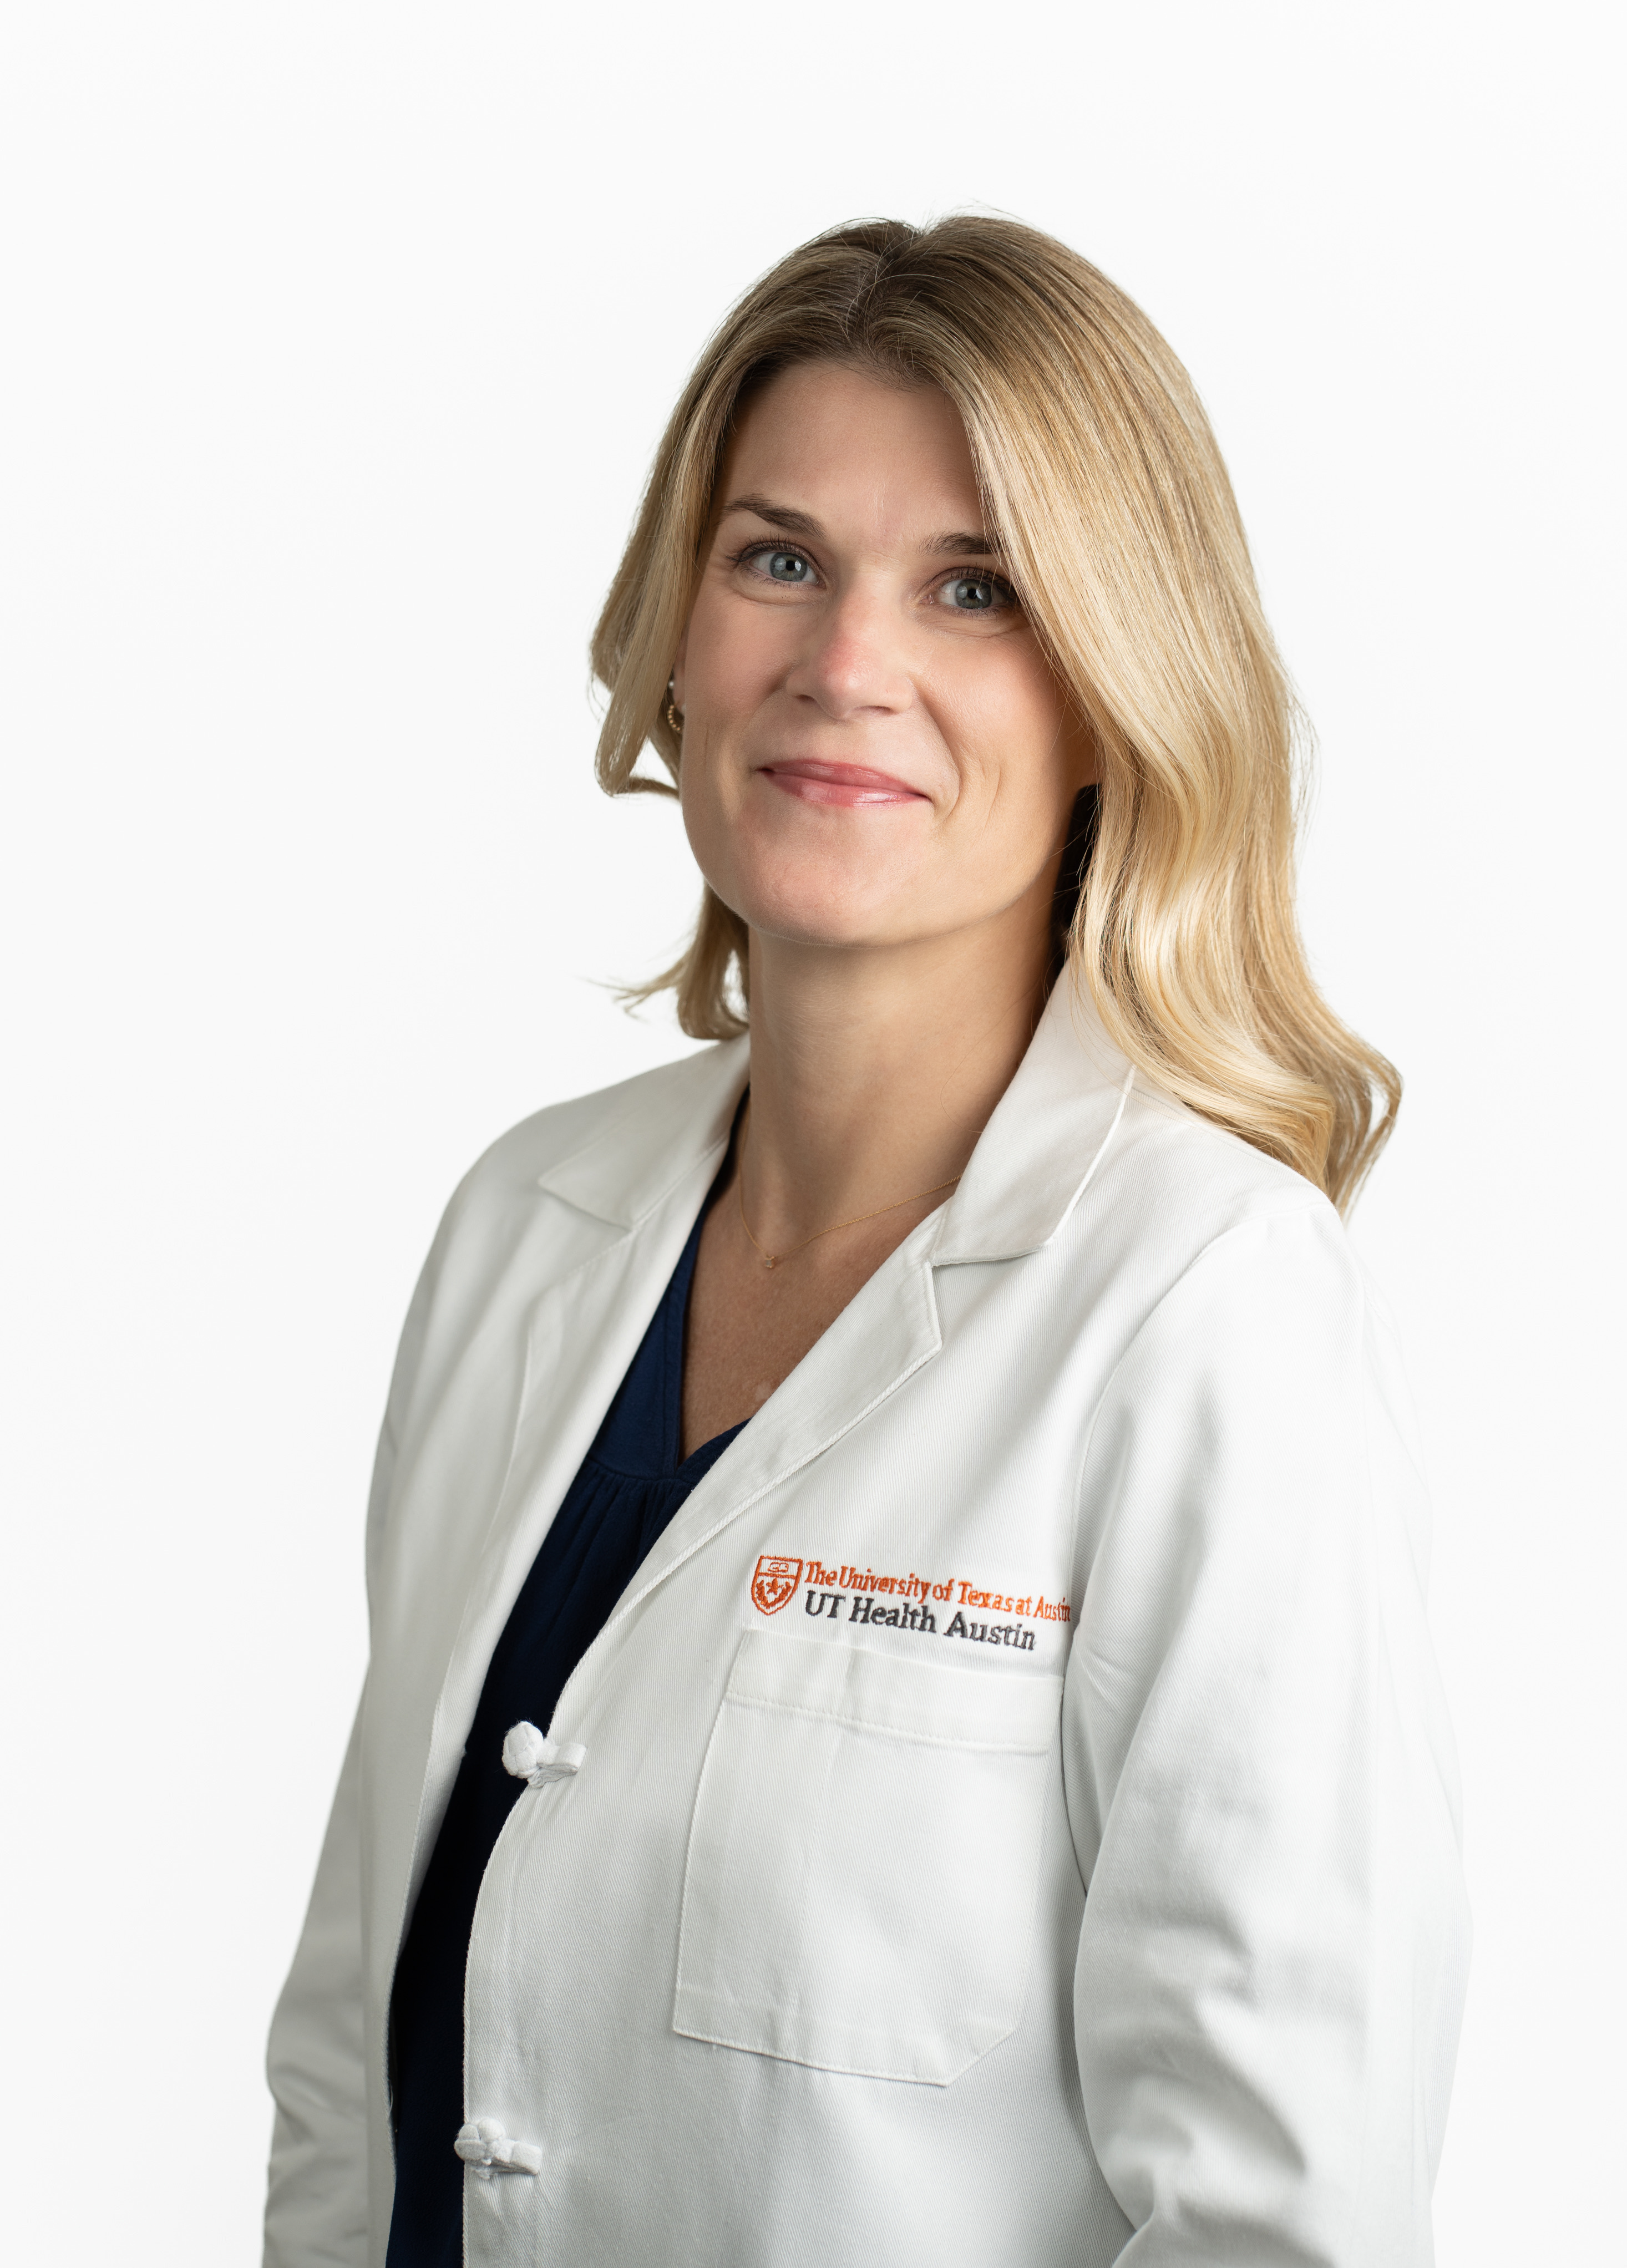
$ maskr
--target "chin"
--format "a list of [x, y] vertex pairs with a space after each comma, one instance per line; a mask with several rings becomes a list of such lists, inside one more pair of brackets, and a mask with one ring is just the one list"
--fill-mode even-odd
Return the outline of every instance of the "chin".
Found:
[[717, 824], [721, 814], [685, 812], [691, 848], [715, 892], [753, 928], [769, 935], [813, 943], [863, 943], [902, 909], [920, 864], [920, 848], [896, 828], [851, 823], [844, 814], [836, 823], [807, 824], [809, 814], [789, 803], [783, 808], [736, 814], [732, 823]]
[[830, 869], [822, 863], [814, 870], [742, 880], [725, 894], [725, 900], [758, 934], [805, 945], [850, 947], [903, 941], [918, 928], [899, 888], [899, 878]]

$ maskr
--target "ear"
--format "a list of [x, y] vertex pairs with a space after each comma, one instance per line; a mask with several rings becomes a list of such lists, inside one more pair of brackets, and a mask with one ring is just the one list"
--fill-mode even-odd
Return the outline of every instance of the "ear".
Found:
[[688, 628], [687, 624], [679, 643], [672, 673], [672, 696], [674, 705], [681, 714], [684, 707], [684, 679], [683, 674], [687, 651]]

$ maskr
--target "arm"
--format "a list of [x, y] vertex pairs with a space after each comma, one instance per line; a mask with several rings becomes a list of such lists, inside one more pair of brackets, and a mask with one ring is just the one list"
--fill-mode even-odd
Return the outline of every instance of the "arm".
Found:
[[[276, 2106], [266, 2213], [264, 2268], [364, 2268], [369, 2256], [368, 2088], [365, 2058], [360, 1784], [364, 1693], [343, 1762], [301, 1938], [273, 2019], [266, 2068]], [[444, 1222], [408, 1310], [375, 1460], [367, 1522], [369, 1587], [388, 1513], [404, 1418], [419, 1373], [438, 1263], [448, 1231]]]
[[1331, 1211], [1317, 1204], [1233, 1230], [1207, 1249], [1161, 1302], [1121, 1363], [1093, 1425], [1082, 1480], [1080, 1543], [1086, 1583], [1064, 1703], [1069, 1809], [1088, 1891], [1076, 1972], [1076, 2035], [1087, 2124], [1103, 2173], [1133, 2228], [1123, 2268], [1427, 2268], [1431, 2205], [1468, 1960], [1454, 1761], [1424, 1618], [1422, 1489], [1397, 1418], [1402, 1389]]
[[276, 2106], [267, 2205], [264, 2268], [364, 2268], [368, 2256], [367, 2111], [363, 2033], [363, 1995], [357, 1780], [360, 1710], [343, 1764], [299, 1947], [272, 2021], [267, 2073]]

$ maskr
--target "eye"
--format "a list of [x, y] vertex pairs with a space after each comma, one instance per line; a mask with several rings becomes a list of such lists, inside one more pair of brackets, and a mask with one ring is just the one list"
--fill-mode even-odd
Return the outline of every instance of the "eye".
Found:
[[937, 589], [938, 601], [949, 609], [965, 614], [985, 614], [1006, 611], [1016, 605], [1014, 591], [1003, 578], [990, 574], [961, 574], [951, 577]]
[[784, 586], [795, 587], [811, 587], [817, 582], [817, 574], [813, 563], [806, 556], [792, 549], [776, 547], [762, 546], [747, 549], [737, 556], [737, 563]]

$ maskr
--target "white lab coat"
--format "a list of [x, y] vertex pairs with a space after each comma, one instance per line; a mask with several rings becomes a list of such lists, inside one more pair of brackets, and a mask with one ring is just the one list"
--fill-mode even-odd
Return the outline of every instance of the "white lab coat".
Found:
[[[1133, 1077], [1064, 983], [950, 1201], [910, 1233], [695, 1489], [563, 1690], [545, 1761], [504, 1826], [481, 1889], [466, 1987], [465, 2247], [479, 2266], [942, 2268], [948, 2264], [1423, 2268], [1468, 1957], [1454, 1757], [1425, 1622], [1425, 1503], [1390, 1332], [1330, 1206], [1312, 1186]], [[497, 1634], [652, 1314], [722, 1157], [748, 1061], [740, 1041], [538, 1115], [497, 1142], [454, 1195], [411, 1306], [385, 1422], [367, 1533], [372, 1660], [302, 1940], [274, 2026], [269, 2268], [383, 2263], [393, 2187], [385, 2029], [394, 1968]]]

